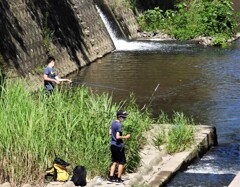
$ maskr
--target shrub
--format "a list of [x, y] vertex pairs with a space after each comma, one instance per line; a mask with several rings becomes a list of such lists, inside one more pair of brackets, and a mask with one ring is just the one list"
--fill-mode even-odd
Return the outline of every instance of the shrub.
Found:
[[144, 14], [138, 17], [138, 21], [140, 26], [142, 30], [151, 31], [156, 31], [160, 30], [165, 32], [175, 38], [179, 40], [187, 40], [192, 39], [199, 36], [209, 36], [214, 38], [214, 44], [219, 45], [224, 45], [230, 37], [231, 37], [235, 34], [238, 26], [237, 21], [238, 14], [233, 10], [232, 3], [230, 0], [195, 0], [176, 4], [176, 10], [168, 10], [164, 13], [161, 9], [156, 8], [152, 10], [145, 11]]
[[161, 11], [158, 7], [154, 8], [156, 9], [150, 10], [145, 11], [144, 15], [141, 15], [137, 18], [139, 23], [140, 27], [147, 31], [157, 31], [160, 27], [161, 29], [161, 23], [163, 22], [159, 20], [162, 20], [164, 18], [162, 13], [162, 9]]

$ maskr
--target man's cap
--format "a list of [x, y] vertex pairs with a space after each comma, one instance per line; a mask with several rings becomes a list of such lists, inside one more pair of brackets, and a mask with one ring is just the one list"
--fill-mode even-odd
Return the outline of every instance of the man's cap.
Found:
[[121, 117], [125, 118], [129, 115], [125, 112], [127, 111], [120, 110], [118, 111], [117, 112], [117, 117]]

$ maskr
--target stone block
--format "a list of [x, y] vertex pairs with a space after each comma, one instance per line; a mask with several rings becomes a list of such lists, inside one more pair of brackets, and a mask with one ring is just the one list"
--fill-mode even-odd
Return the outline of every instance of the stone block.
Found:
[[3, 187], [11, 187], [11, 184], [8, 182], [4, 183], [0, 186]]
[[154, 166], [158, 165], [162, 160], [162, 157], [159, 153], [154, 159], [149, 162], [149, 165]]
[[30, 184], [23, 184], [23, 186], [21, 187], [32, 187], [32, 185]]

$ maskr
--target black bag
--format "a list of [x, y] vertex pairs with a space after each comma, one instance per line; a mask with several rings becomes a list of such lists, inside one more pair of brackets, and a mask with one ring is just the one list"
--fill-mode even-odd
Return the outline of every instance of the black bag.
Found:
[[61, 159], [62, 158], [55, 157], [54, 162], [53, 160], [53, 164], [57, 164], [61, 166], [66, 167], [70, 165], [69, 163]]
[[85, 167], [83, 166], [76, 166], [73, 171], [73, 175], [71, 179], [71, 180], [75, 185], [76, 186], [86, 186], [87, 182], [86, 181], [87, 172]]

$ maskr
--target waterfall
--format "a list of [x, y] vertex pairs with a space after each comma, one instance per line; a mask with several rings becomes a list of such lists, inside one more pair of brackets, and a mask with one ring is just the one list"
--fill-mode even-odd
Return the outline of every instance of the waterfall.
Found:
[[152, 42], [148, 41], [150, 42], [133, 41], [129, 41], [122, 39], [118, 38], [115, 32], [111, 26], [111, 25], [107, 18], [100, 9], [100, 8], [96, 6], [98, 12], [101, 18], [104, 23], [107, 30], [115, 46], [116, 50], [121, 51], [131, 51], [148, 50], [154, 50], [159, 49], [160, 46], [162, 46], [161, 44]]
[[189, 47], [190, 48], [195, 45], [189, 43], [181, 43], [173, 42], [175, 43], [170, 42], [170, 43], [165, 41], [159, 42], [161, 41], [150, 41], [152, 40], [144, 41], [128, 41], [121, 38], [117, 37], [117, 33], [116, 33], [111, 25], [111, 24], [107, 18], [98, 6], [96, 6], [98, 12], [101, 18], [104, 23], [107, 30], [114, 44], [117, 51], [160, 51], [167, 52], [175, 50], [176, 51], [182, 51], [185, 47], [185, 49]]

